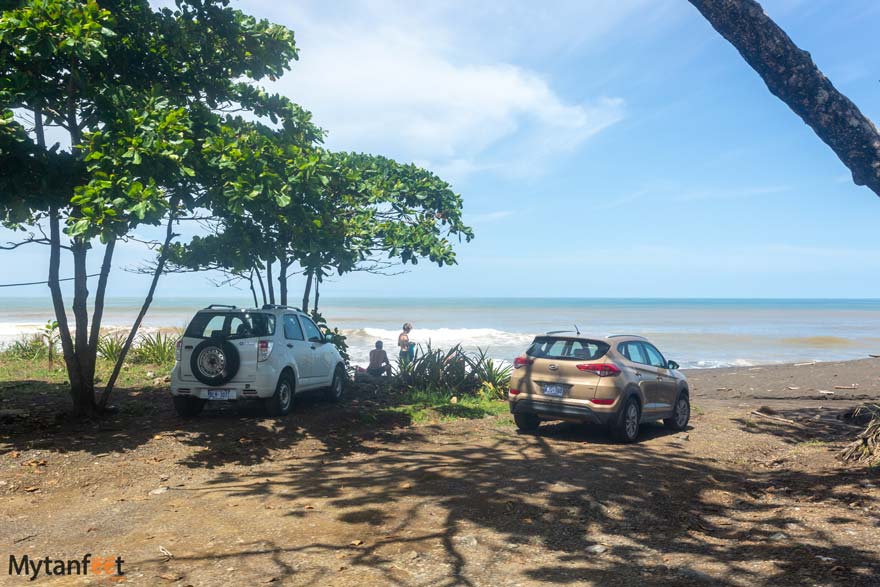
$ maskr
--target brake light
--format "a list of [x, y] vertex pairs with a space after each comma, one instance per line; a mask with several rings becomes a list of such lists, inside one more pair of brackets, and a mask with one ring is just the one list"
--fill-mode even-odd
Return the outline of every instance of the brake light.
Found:
[[510, 388], [509, 393], [512, 396], [518, 395], [520, 393], [519, 390], [512, 388]]
[[179, 362], [181, 359], [181, 357], [182, 339], [178, 339], [175, 346], [175, 360]]
[[262, 362], [267, 360], [271, 354], [273, 346], [273, 342], [266, 340], [261, 340], [257, 343], [258, 345], [258, 361]]
[[594, 404], [601, 405], [611, 405], [613, 404], [615, 400], [613, 399], [602, 399], [594, 398], [589, 400], [587, 400]]
[[534, 360], [528, 357], [524, 357], [516, 357], [514, 361], [514, 368], [517, 369], [521, 367], [527, 366], [532, 364]]
[[578, 370], [585, 372], [591, 372], [601, 377], [612, 376], [618, 375], [621, 371], [616, 365], [609, 363], [604, 363], [600, 364], [579, 364], [576, 366]]

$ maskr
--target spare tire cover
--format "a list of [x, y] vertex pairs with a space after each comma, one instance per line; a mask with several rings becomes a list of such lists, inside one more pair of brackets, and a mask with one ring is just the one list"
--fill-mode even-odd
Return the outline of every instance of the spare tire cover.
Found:
[[238, 371], [240, 364], [239, 353], [233, 344], [226, 340], [218, 339], [207, 339], [198, 344], [192, 352], [190, 360], [191, 371], [198, 380], [206, 385], [215, 386], [221, 385], [231, 380]]

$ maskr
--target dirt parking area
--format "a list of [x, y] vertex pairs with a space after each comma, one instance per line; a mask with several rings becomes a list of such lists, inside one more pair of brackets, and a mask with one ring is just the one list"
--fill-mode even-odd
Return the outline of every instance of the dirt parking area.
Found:
[[[415, 425], [384, 409], [383, 395], [351, 393], [341, 406], [303, 399], [292, 416], [276, 422], [254, 410], [208, 409], [199, 419], [183, 422], [174, 415], [164, 389], [128, 390], [119, 398], [120, 413], [99, 423], [73, 424], [49, 418], [50, 402], [29, 421], [6, 421], [0, 434], [0, 538], [7, 555], [43, 558], [122, 557], [125, 585], [398, 585], [402, 586], [663, 585], [880, 585], [880, 477], [877, 470], [842, 464], [835, 456], [854, 431], [838, 416], [864, 398], [880, 398], [877, 361], [691, 372], [694, 410], [690, 431], [672, 434], [659, 425], [643, 425], [641, 440], [633, 445], [614, 444], [602, 430], [568, 423], [544, 424], [536, 435], [517, 434], [508, 415]], [[115, 584], [114, 576], [39, 577], [34, 583], [58, 585]], [[25, 585], [29, 578], [7, 575], [2, 568], [0, 584]], [[7, 392], [4, 407], [17, 407]], [[763, 406], [770, 418], [752, 413]]]

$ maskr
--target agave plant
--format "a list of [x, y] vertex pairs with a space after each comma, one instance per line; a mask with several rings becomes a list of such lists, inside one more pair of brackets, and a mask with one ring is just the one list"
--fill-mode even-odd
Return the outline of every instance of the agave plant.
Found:
[[122, 334], [118, 333], [116, 334], [108, 334], [100, 337], [97, 347], [97, 353], [99, 357], [109, 361], [116, 362], [120, 356], [126, 337]]
[[446, 391], [450, 393], [463, 394], [475, 393], [483, 389], [492, 397], [503, 397], [503, 392], [498, 391], [506, 388], [510, 374], [510, 368], [497, 365], [482, 349], [473, 355], [465, 351], [459, 344], [446, 351], [433, 348], [430, 343], [423, 347], [417, 347], [414, 358], [399, 365], [394, 377], [396, 387], [407, 391], [429, 389]]
[[137, 345], [131, 350], [132, 360], [133, 363], [164, 365], [173, 363], [175, 359], [176, 345], [178, 336], [174, 335], [158, 332], [154, 334], [145, 334], [140, 337]]

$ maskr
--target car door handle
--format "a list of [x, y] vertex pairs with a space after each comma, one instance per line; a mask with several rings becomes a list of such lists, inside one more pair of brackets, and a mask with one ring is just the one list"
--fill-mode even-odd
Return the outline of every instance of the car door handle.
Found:
[[314, 350], [318, 347], [314, 346], [309, 347], [313, 350]]
[[642, 374], [640, 372], [636, 371], [635, 374], [637, 377], [641, 378], [642, 376]]
[[295, 346], [291, 343], [288, 343], [286, 344], [287, 348], [292, 348]]
[[664, 378], [662, 376], [658, 376], [657, 379], [659, 381], [663, 381]]

